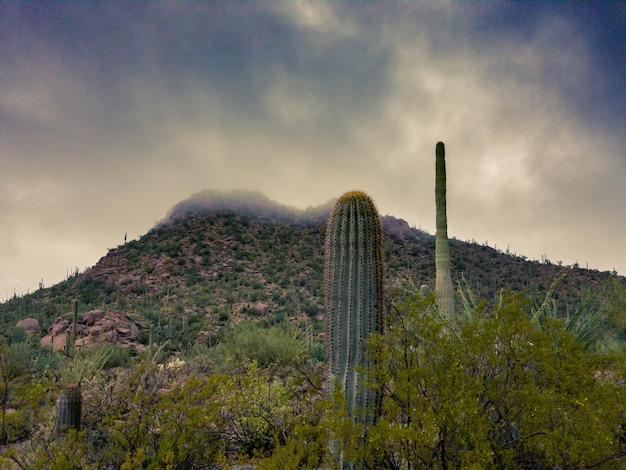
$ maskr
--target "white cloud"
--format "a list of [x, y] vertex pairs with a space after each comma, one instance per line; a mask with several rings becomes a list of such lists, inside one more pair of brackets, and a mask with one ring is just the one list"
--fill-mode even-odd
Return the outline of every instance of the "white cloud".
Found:
[[333, 4], [329, 2], [319, 1], [294, 0], [289, 2], [281, 2], [273, 4], [272, 8], [279, 13], [284, 15], [288, 18], [296, 25], [321, 35], [329, 35], [341, 37], [346, 37], [358, 34], [359, 29], [356, 23], [345, 17], [339, 18], [333, 9]]

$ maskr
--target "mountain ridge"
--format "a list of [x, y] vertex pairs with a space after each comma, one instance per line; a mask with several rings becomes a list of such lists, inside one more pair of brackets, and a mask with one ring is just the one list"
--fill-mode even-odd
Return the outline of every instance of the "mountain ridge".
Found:
[[164, 218], [156, 224], [154, 228], [173, 223], [192, 215], [197, 216], [226, 211], [234, 212], [262, 217], [276, 218], [289, 221], [314, 221], [328, 216], [336, 199], [332, 199], [324, 204], [301, 209], [285, 205], [271, 200], [265, 195], [258, 191], [237, 190], [221, 191], [206, 189], [192, 195], [188, 198], [178, 203], [169, 210]]
[[[147, 341], [147, 329], [150, 324], [162, 326], [170, 321], [170, 329], [186, 330], [194, 340], [200, 337], [206, 339], [243, 320], [262, 321], [269, 325], [289, 319], [314, 324], [317, 335], [322, 332], [324, 295], [323, 289], [324, 241], [325, 226], [335, 201], [306, 209], [291, 208], [272, 201], [261, 193], [241, 191], [232, 192], [202, 191], [175, 205], [164, 218], [143, 236], [111, 250], [93, 266], [82, 273], [76, 273], [63, 282], [0, 305], [0, 311], [6, 323], [30, 316], [37, 318], [45, 331], [61, 315], [71, 311], [72, 299], [78, 299], [82, 311], [98, 309], [118, 311], [133, 316], [140, 328], [140, 341]], [[586, 289], [598, 289], [612, 277], [610, 273], [559, 266], [502, 253], [490, 247], [451, 239], [451, 264], [455, 282], [466, 282], [480, 299], [494, 300], [503, 289], [529, 293], [542, 299], [556, 278], [567, 274], [552, 294], [563, 309], [575, 306]], [[387, 285], [391, 288], [401, 280], [410, 279], [417, 287], [423, 284], [435, 288], [434, 236], [412, 227], [404, 220], [387, 215], [381, 217], [384, 232]]]

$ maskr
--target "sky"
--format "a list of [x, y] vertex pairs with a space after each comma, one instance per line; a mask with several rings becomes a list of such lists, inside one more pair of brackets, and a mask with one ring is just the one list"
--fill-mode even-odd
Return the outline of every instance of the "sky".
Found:
[[567, 2], [451, 1], [345, 2], [307, 1], [225, 2], [20, 2], [0, 1], [0, 301], [63, 281], [70, 271], [93, 266], [108, 250], [148, 232], [176, 203], [202, 190], [257, 190], [279, 203], [302, 208], [321, 205], [351, 189], [364, 190], [375, 200], [381, 215], [393, 215], [433, 234], [435, 230], [434, 178], [436, 142], [443, 141], [446, 147], [449, 236], [537, 259], [626, 274], [626, 2]]

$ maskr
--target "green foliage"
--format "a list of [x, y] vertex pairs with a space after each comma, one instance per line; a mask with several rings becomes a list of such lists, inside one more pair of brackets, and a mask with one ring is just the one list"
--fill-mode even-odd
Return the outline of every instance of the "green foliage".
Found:
[[0, 341], [0, 370], [2, 409], [0, 432], [0, 445], [22, 439], [30, 433], [36, 415], [41, 402], [42, 383], [36, 379], [38, 372], [47, 370], [48, 366], [52, 364], [45, 352], [40, 350], [31, 340], [9, 343]]
[[[259, 457], [269, 455], [277, 442], [285, 442], [287, 422], [292, 419], [291, 410], [287, 405], [289, 398], [289, 392], [286, 387], [252, 362], [253, 363], [242, 363], [244, 374], [229, 375], [221, 385], [221, 399], [225, 412], [225, 419], [228, 427], [233, 433], [235, 437], [234, 442], [243, 456], [252, 457]], [[238, 390], [246, 390], [245, 394], [232, 392]]]
[[211, 350], [211, 355], [217, 367], [233, 368], [246, 361], [253, 361], [264, 367], [275, 365], [281, 367], [297, 366], [308, 359], [310, 348], [310, 341], [307, 337], [309, 330], [301, 330], [298, 326], [285, 322], [264, 329], [254, 322], [244, 322], [237, 325], [231, 330], [225, 332], [222, 341]]
[[266, 470], [300, 469], [305, 470], [316, 470], [320, 468], [327, 468], [322, 465], [330, 459], [328, 453], [328, 437], [325, 429], [318, 419], [312, 422], [303, 420], [296, 424], [283, 445], [276, 446], [271, 454], [265, 458], [259, 461], [256, 468]]
[[104, 423], [110, 423], [110, 438], [116, 445], [108, 449], [108, 456], [118, 462], [122, 462], [121, 468], [135, 468], [140, 464], [149, 468], [187, 468], [191, 464], [209, 463], [214, 461], [222, 445], [222, 437], [219, 426], [219, 409], [217, 403], [213, 398], [216, 392], [216, 379], [203, 382], [193, 375], [183, 381], [177, 380], [175, 385], [168, 388], [163, 392], [158, 389], [176, 377], [177, 371], [149, 368], [138, 368], [139, 375], [130, 376], [131, 381], [139, 386], [132, 397], [122, 396], [126, 401], [125, 406], [118, 411], [124, 422], [110, 420], [105, 418]]
[[177, 468], [187, 468], [195, 463], [206, 462], [214, 462], [220, 454], [224, 444], [224, 436], [219, 426], [221, 406], [220, 401], [213, 399], [219, 389], [218, 376], [206, 381], [192, 375], [183, 383], [164, 394], [157, 408], [157, 414], [160, 426], [159, 443], [159, 449], [156, 458], [164, 468], [168, 463]]
[[[94, 396], [94, 406], [90, 418], [94, 420], [106, 443], [102, 450], [102, 457], [113, 464], [127, 468], [132, 468], [130, 463], [146, 465], [151, 463], [155, 464], [164, 458], [166, 451], [161, 452], [162, 444], [167, 450], [169, 433], [164, 436], [160, 434], [162, 413], [181, 409], [181, 403], [172, 401], [167, 392], [163, 392], [171, 381], [180, 377], [181, 370], [162, 368], [153, 363], [143, 362], [133, 369], [122, 373], [116, 380], [106, 383], [102, 393]], [[175, 394], [176, 384], [171, 391]], [[171, 423], [173, 427], [181, 423]], [[195, 399], [192, 395], [186, 399]]]
[[[59, 442], [54, 439], [56, 388], [35, 365], [41, 352], [30, 344], [13, 343], [12, 358], [30, 357], [28, 368], [5, 354], [10, 374], [10, 406], [16, 410], [6, 416], [10, 445], [1, 452], [0, 467], [44, 468], [226, 468], [230, 465], [253, 465], [258, 469], [296, 468], [341, 468], [339, 456], [364, 468], [414, 469], [473, 468], [489, 469], [620, 468], [625, 464], [626, 448], [623, 426], [626, 409], [626, 359], [623, 353], [585, 349], [559, 318], [547, 318], [540, 324], [527, 313], [525, 299], [505, 294], [493, 307], [477, 300], [479, 308], [453, 322], [438, 311], [433, 294], [423, 295], [408, 283], [399, 283], [390, 289], [392, 305], [385, 335], [372, 335], [367, 350], [372, 357], [368, 383], [382, 398], [381, 413], [376, 423], [366, 426], [355, 420], [339, 387], [326, 396], [322, 389], [324, 365], [309, 362], [310, 351], [301, 352], [303, 359], [278, 361], [266, 359], [264, 365], [237, 353], [238, 346], [259, 358], [281, 357], [280, 350], [270, 338], [290, 344], [285, 324], [265, 328], [243, 323], [233, 338], [226, 332], [221, 346], [230, 352], [221, 356], [215, 347], [193, 346], [176, 362], [160, 364], [137, 360], [128, 367], [103, 370], [83, 382], [82, 431], [70, 430]], [[228, 361], [225, 372], [216, 371], [216, 361]], [[310, 344], [308, 333], [298, 337], [297, 344]], [[619, 308], [619, 301], [610, 301], [611, 308]], [[73, 360], [79, 362], [84, 352], [79, 352]], [[622, 299], [619, 288], [614, 298]]]
[[27, 335], [25, 328], [21, 327], [11, 327], [6, 329], [3, 335], [6, 339], [7, 343], [11, 344], [12, 343], [20, 343], [26, 341]]
[[20, 468], [27, 468], [31, 470], [59, 470], [89, 468], [90, 456], [94, 454], [94, 448], [86, 444], [86, 431], [77, 432], [73, 429], [69, 430], [62, 440], [51, 441], [43, 434], [49, 430], [40, 429], [37, 438], [37, 444], [33, 449], [22, 445], [7, 448], [0, 456], [0, 461], [7, 469]]
[[372, 347], [379, 355], [376, 383], [386, 384], [383, 405], [384, 414], [362, 445], [362, 459], [371, 462], [382, 454], [389, 468], [581, 468], [623, 459], [626, 454], [626, 447], [620, 436], [626, 405], [626, 391], [622, 385], [624, 366], [624, 356], [590, 356], [558, 320], [550, 320], [541, 328], [529, 319], [519, 298], [507, 296], [491, 313], [476, 312], [474, 319], [458, 327], [437, 314], [430, 299], [416, 296], [400, 302], [391, 318], [387, 335], [374, 338]]
[[323, 428], [319, 427], [321, 412], [314, 407], [316, 391], [309, 384], [322, 382], [315, 374], [306, 379], [277, 377], [270, 370], [252, 362], [242, 362], [237, 370], [227, 374], [195, 375], [185, 364], [159, 365], [144, 361], [129, 369], [107, 378], [102, 376], [88, 384], [84, 393], [91, 398], [83, 404], [83, 431], [70, 430], [59, 442], [49, 440], [46, 425], [29, 445], [17, 445], [4, 452], [5, 462], [13, 461], [26, 468], [78, 468], [170, 468], [174, 469], [197, 468], [222, 468], [227, 463], [262, 463], [266, 459], [271, 460], [275, 449], [291, 449], [296, 430], [323, 436]]
[[64, 383], [80, 383], [94, 378], [109, 362], [112, 358], [114, 353], [118, 348], [108, 345], [102, 344], [80, 352], [74, 358], [66, 359], [60, 364], [59, 371], [59, 376]]
[[[135, 347], [131, 345], [130, 347], [124, 347], [112, 345], [105, 345], [100, 346], [109, 352], [105, 353], [107, 357], [105, 362], [102, 368], [105, 370], [117, 367], [126, 367], [130, 366], [132, 357], [137, 355], [137, 351]], [[89, 349], [84, 353], [91, 354], [97, 354], [98, 346]]]
[[623, 351], [626, 343], [626, 301], [624, 301], [626, 289], [623, 284], [616, 279], [603, 285], [595, 292], [590, 290], [586, 292], [575, 306], [562, 312], [553, 298], [553, 294], [559, 282], [566, 278], [564, 274], [554, 281], [541, 305], [532, 309], [532, 320], [542, 326], [552, 319], [563, 319], [565, 329], [572, 334], [576, 341], [589, 351], [606, 351], [610, 350]]

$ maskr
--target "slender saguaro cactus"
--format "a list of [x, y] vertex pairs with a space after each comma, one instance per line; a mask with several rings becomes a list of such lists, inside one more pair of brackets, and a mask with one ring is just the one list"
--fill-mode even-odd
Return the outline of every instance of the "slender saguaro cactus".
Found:
[[455, 304], [453, 286], [451, 277], [449, 244], [447, 232], [446, 191], [445, 149], [443, 142], [436, 143], [436, 180], [435, 185], [436, 207], [436, 235], [435, 248], [436, 282], [435, 291], [438, 304], [442, 311], [448, 318], [452, 318], [455, 313]]
[[78, 300], [75, 300], [74, 303], [72, 326], [70, 341], [70, 354], [73, 358], [75, 354], [75, 345], [77, 334], [78, 309]]
[[71, 337], [70, 330], [66, 330], [65, 333], [65, 338], [64, 353], [65, 357], [71, 357], [71, 346], [70, 348]]
[[150, 323], [149, 334], [149, 345], [148, 354], [150, 359], [154, 358], [153, 357], [153, 355], [154, 343], [153, 345], [154, 337], [153, 339], [154, 333], [154, 325]]
[[343, 389], [350, 413], [364, 423], [373, 422], [376, 416], [375, 406], [378, 400], [376, 392], [366, 387], [363, 375], [357, 368], [367, 371], [367, 362], [364, 356], [365, 343], [372, 333], [383, 333], [383, 279], [384, 275], [383, 252], [383, 234], [377, 209], [369, 196], [361, 191], [350, 191], [341, 196], [334, 207], [328, 223], [325, 245], [325, 308], [327, 327], [327, 360], [329, 372], [328, 382], [330, 394], [337, 381]]
[[58, 414], [55, 427], [56, 438], [59, 439], [71, 429], [80, 430], [81, 424], [81, 417], [82, 397], [79, 383], [71, 383], [66, 386], [58, 401]]

